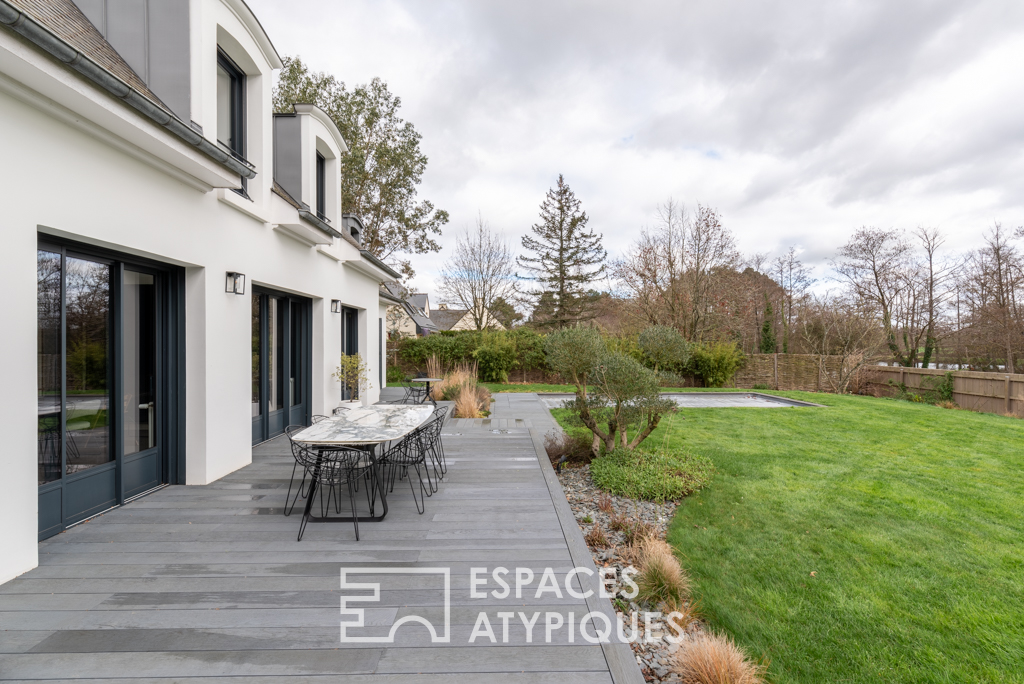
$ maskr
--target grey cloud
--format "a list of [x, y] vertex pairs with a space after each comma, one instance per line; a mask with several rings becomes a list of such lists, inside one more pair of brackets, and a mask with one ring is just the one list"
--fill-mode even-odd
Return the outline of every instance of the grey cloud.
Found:
[[[803, 244], [807, 261], [824, 261], [856, 226], [884, 219], [903, 226], [951, 221], [949, 229], [971, 235], [998, 213], [1010, 224], [1024, 219], [1024, 87], [991, 94], [959, 120], [934, 116], [964, 104], [956, 91], [939, 91], [948, 101], [932, 102], [919, 93], [944, 86], [957, 70], [976, 63], [992, 48], [1021, 41], [1024, 30], [1024, 3], [1009, 0], [811, 1], [622, 1], [352, 0], [343, 4], [302, 0], [283, 11], [270, 0], [251, 0], [258, 15], [265, 6], [275, 19], [264, 23], [282, 52], [306, 54], [310, 15], [344, 24], [344, 40], [318, 51], [319, 65], [351, 83], [381, 74], [403, 98], [403, 112], [423, 134], [429, 161], [423, 194], [451, 212], [455, 228], [470, 223], [478, 211], [512, 236], [529, 228], [544, 192], [559, 171], [566, 173], [613, 254], [628, 245], [636, 227], [651, 222], [653, 205], [671, 195], [720, 207], [744, 250]], [[980, 76], [1010, 83], [1008, 63]], [[421, 272], [437, 270], [444, 254], [422, 259]], [[912, 140], [916, 125], [937, 125], [934, 135]], [[404, 24], [400, 34], [393, 24], [397, 15]], [[935, 210], [950, 205], [949, 217]]]

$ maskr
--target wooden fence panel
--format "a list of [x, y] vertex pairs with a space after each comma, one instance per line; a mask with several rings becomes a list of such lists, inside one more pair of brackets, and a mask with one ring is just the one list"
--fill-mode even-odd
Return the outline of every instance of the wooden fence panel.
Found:
[[[963, 408], [984, 412], [1024, 417], [1024, 374], [991, 373], [971, 371], [953, 371], [953, 401]], [[896, 391], [889, 383], [904, 383], [908, 389], [933, 389], [948, 371], [936, 369], [926, 369], [883, 366], [868, 366], [861, 369], [862, 387], [865, 392], [878, 396], [892, 396]]]

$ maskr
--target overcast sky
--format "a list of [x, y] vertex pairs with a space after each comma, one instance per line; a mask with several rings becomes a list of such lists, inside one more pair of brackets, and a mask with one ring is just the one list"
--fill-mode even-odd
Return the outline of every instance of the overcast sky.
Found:
[[627, 249], [640, 227], [654, 223], [656, 206], [670, 196], [692, 207], [698, 202], [718, 208], [743, 252], [777, 254], [795, 244], [808, 264], [822, 267], [858, 225], [912, 229], [920, 225], [940, 227], [956, 245], [973, 246], [991, 222], [1024, 223], [1024, 1], [788, 1], [589, 2], [449, 0], [248, 0], [281, 55], [299, 55], [314, 70], [328, 71], [352, 86], [379, 75], [403, 101], [402, 114], [418, 128], [429, 162], [420, 194], [451, 213], [441, 254], [413, 256], [416, 286], [434, 293], [434, 279], [457, 232], [472, 224], [479, 213], [516, 246], [534, 221], [545, 193], [561, 172], [579, 197], [612, 258]]

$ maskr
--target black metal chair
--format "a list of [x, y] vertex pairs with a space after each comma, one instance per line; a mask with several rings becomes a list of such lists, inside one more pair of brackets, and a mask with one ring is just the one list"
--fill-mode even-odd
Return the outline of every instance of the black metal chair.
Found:
[[425, 427], [430, 428], [424, 436], [426, 450], [432, 461], [436, 478], [441, 479], [447, 472], [446, 462], [441, 435], [441, 431], [448, 414], [448, 407], [443, 406], [435, 408], [432, 417]]
[[428, 377], [424, 374], [420, 373], [411, 378], [405, 377], [406, 390], [402, 403], [423, 403], [427, 397], [427, 391], [425, 385], [414, 385], [412, 381], [418, 379]]
[[[302, 492], [306, 482], [306, 470], [302, 471], [302, 478], [294, 500], [291, 500], [290, 493], [294, 480], [295, 475], [299, 464], [297, 459], [293, 465], [293, 469], [290, 480], [284, 508], [284, 516], [290, 516], [295, 504], [299, 498], [305, 499], [307, 494]], [[294, 443], [291, 436], [305, 428], [300, 425], [292, 425], [285, 428], [285, 433], [288, 438], [290, 443]], [[312, 416], [312, 423], [315, 424], [328, 419], [328, 416], [316, 414]]]
[[[374, 467], [373, 456], [365, 451], [341, 446], [333, 446], [329, 448], [313, 450], [294, 440], [293, 435], [304, 426], [289, 426], [286, 430], [296, 463], [302, 466], [310, 478], [309, 492], [297, 539], [301, 541], [310, 516], [310, 509], [318, 489], [320, 493], [321, 516], [325, 516], [329, 509], [331, 496], [337, 496], [336, 491], [343, 483], [348, 485], [352, 516], [356, 540], [359, 541], [358, 513], [353, 482]], [[328, 494], [325, 502], [323, 492], [326, 487]], [[335, 505], [340, 511], [340, 499]]]
[[[393, 492], [396, 479], [401, 479], [408, 477], [414, 500], [418, 513], [423, 514], [425, 510], [425, 497], [430, 497], [435, 489], [429, 475], [429, 467], [425, 461], [427, 453], [423, 448], [422, 432], [426, 426], [422, 426], [400, 440], [392, 442], [382, 455], [381, 462], [386, 469], [386, 481], [389, 492]], [[416, 473], [419, 485], [418, 491], [409, 472], [410, 467]], [[423, 482], [426, 474], [427, 482]]]

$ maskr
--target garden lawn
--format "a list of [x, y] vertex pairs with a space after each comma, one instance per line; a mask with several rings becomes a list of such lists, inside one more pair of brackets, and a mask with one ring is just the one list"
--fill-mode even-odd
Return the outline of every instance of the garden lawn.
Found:
[[648, 441], [680, 447], [709, 456], [718, 470], [708, 488], [682, 501], [667, 535], [693, 578], [700, 607], [711, 626], [732, 636], [749, 654], [770, 659], [771, 682], [1024, 682], [1024, 421], [885, 399], [778, 391], [780, 395], [829, 405], [825, 408], [755, 408], [685, 409], [665, 419]]

